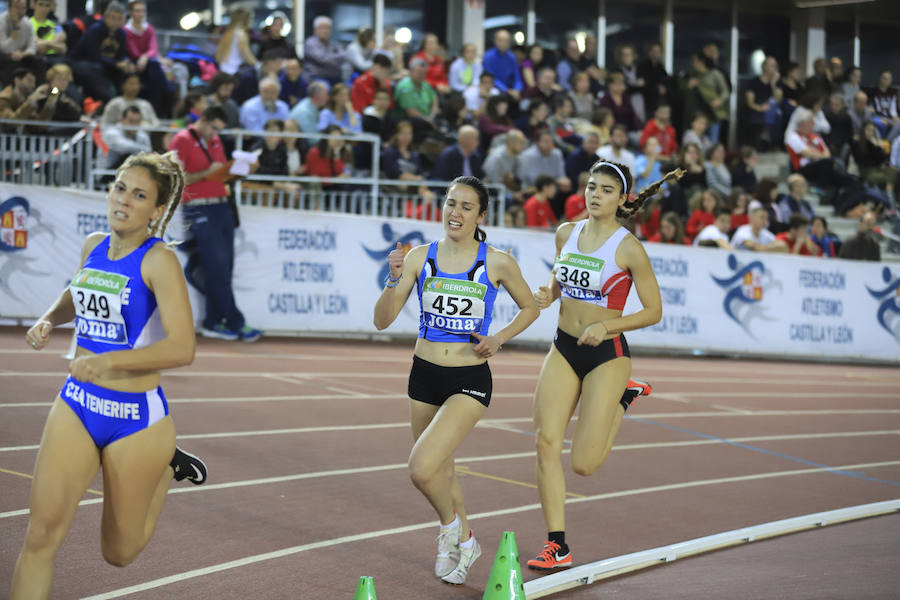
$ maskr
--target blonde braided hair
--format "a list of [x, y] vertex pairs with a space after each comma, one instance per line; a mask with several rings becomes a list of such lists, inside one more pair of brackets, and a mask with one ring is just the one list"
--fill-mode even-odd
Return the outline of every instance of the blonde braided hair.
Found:
[[174, 214], [181, 200], [185, 184], [185, 175], [183, 167], [174, 151], [163, 154], [149, 152], [141, 152], [128, 157], [116, 171], [116, 178], [125, 171], [133, 167], [142, 167], [148, 170], [157, 185], [158, 194], [156, 206], [166, 206], [163, 216], [155, 222], [148, 223], [148, 233], [152, 236], [162, 238], [167, 226]]

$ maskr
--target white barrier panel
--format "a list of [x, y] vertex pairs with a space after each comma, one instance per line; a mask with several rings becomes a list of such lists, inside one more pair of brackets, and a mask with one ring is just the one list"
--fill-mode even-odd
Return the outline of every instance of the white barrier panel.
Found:
[[[630, 346], [801, 357], [900, 360], [900, 268], [881, 264], [652, 244], [645, 245], [660, 284], [664, 310], [663, 320], [653, 327], [627, 333]], [[234, 287], [237, 303], [251, 325], [270, 332], [310, 332], [373, 333], [372, 311], [387, 272], [386, 256], [399, 240], [407, 249], [443, 235], [438, 223], [241, 206], [241, 226], [236, 235]], [[0, 317], [35, 318], [47, 308], [75, 271], [84, 236], [93, 231], [107, 229], [105, 200], [97, 193], [0, 184]], [[548, 281], [554, 250], [552, 233], [491, 227], [488, 242], [514, 255], [532, 289]], [[519, 337], [523, 340], [549, 343], [555, 331], [557, 308], [553, 306]], [[388, 333], [415, 334], [419, 325], [415, 293]], [[518, 308], [504, 292], [495, 303], [493, 332], [510, 322]], [[625, 313], [640, 309], [640, 302], [633, 290]], [[179, 235], [183, 230], [177, 217], [169, 227], [169, 234]], [[192, 289], [192, 304], [202, 308], [199, 295]]]

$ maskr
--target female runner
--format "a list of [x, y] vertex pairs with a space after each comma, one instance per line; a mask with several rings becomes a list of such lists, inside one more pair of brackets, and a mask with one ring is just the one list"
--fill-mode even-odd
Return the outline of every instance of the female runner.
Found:
[[[435, 574], [448, 583], [463, 584], [472, 563], [481, 555], [480, 547], [468, 525], [461, 488], [454, 472], [454, 452], [483, 414], [491, 400], [492, 378], [486, 360], [497, 353], [503, 344], [529, 326], [540, 313], [513, 257], [486, 244], [484, 231], [480, 227], [488, 207], [488, 193], [480, 179], [463, 175], [451, 182], [443, 206], [444, 239], [412, 249], [405, 257], [400, 244], [388, 255], [390, 269], [385, 288], [374, 308], [374, 324], [380, 331], [393, 323], [414, 287], [419, 295], [420, 325], [408, 387], [412, 433], [415, 440], [409, 459], [410, 480], [428, 500], [441, 519]], [[488, 335], [494, 301], [501, 284], [521, 309], [509, 325], [494, 334]]]
[[[531, 569], [548, 570], [572, 566], [572, 555], [566, 542], [564, 506], [566, 491], [561, 455], [566, 428], [580, 400], [580, 410], [571, 446], [571, 465], [576, 474], [587, 476], [595, 472], [607, 457], [632, 396], [625, 393], [631, 371], [630, 352], [622, 332], [642, 328], [658, 322], [662, 314], [659, 288], [648, 257], [641, 243], [617, 222], [617, 218], [628, 219], [668, 180], [676, 180], [683, 171], [672, 171], [663, 180], [651, 185], [629, 203], [633, 179], [627, 167], [612, 162], [598, 162], [591, 169], [586, 194], [589, 219], [561, 225], [556, 232], [556, 262], [550, 282], [534, 294], [538, 307], [544, 309], [562, 295], [557, 332], [540, 374], [534, 401], [534, 422], [537, 440], [537, 482], [544, 516], [549, 534], [542, 551], [527, 563]], [[633, 280], [644, 308], [627, 316], [621, 315]]]
[[80, 271], [59, 298], [26, 334], [26, 341], [37, 351], [47, 344], [53, 326], [75, 320], [77, 350], [67, 378], [48, 415], [37, 457], [30, 497], [30, 517], [24, 543], [14, 571], [11, 598], [17, 600], [47, 598], [50, 593], [56, 555], [68, 531], [79, 502], [102, 463], [104, 492], [100, 547], [107, 562], [121, 567], [133, 561], [151, 539], [172, 477], [199, 484], [207, 480], [205, 463], [175, 447], [175, 429], [159, 382], [161, 369], [191, 364], [194, 356], [194, 327], [185, 282], [178, 259], [160, 238], [181, 199], [185, 174], [173, 154], [142, 153], [129, 157], [119, 169], [108, 196], [110, 234], [92, 233], [83, 246]]

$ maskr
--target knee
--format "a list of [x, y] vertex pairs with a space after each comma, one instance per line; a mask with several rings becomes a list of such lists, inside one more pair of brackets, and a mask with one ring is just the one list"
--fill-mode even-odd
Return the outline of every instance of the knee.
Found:
[[571, 465], [573, 472], [581, 476], [589, 476], [594, 474], [603, 463], [608, 455], [608, 450], [598, 456], [589, 456], [573, 451], [571, 457]]
[[435, 475], [435, 470], [428, 465], [426, 461], [418, 459], [416, 456], [411, 456], [409, 460], [408, 465], [410, 480], [417, 489], [424, 489]]
[[28, 552], [35, 552], [56, 551], [60, 545], [65, 535], [65, 531], [62, 530], [62, 521], [59, 519], [48, 518], [32, 515], [28, 525], [24, 545], [24, 550]]
[[558, 459], [562, 452], [562, 439], [555, 439], [547, 436], [542, 430], [538, 429], [536, 433], [536, 450], [539, 461]]
[[104, 541], [101, 545], [102, 547], [102, 554], [105, 561], [111, 565], [119, 567], [125, 567], [132, 563], [136, 558], [140, 552], [141, 548], [137, 547], [131, 547], [127, 544], [119, 543], [108, 543]]

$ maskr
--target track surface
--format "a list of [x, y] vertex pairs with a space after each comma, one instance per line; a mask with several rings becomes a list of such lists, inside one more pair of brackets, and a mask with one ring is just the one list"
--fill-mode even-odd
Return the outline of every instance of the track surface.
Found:
[[[379, 599], [481, 599], [502, 531], [515, 531], [522, 562], [538, 551], [546, 534], [535, 490], [531, 397], [544, 353], [507, 349], [491, 361], [495, 393], [491, 407], [456, 455], [468, 512], [484, 552], [464, 586], [445, 585], [432, 575], [437, 523], [432, 510], [407, 479], [406, 460], [412, 444], [405, 391], [412, 345], [265, 339], [255, 344], [200, 341], [194, 365], [165, 374], [163, 384], [183, 447], [205, 457], [211, 478], [205, 486], [173, 484], [153, 541], [133, 565], [121, 570], [104, 563], [99, 550], [100, 495], [88, 492], [58, 557], [53, 598], [227, 599], [352, 598], [359, 575], [373, 575]], [[778, 519], [900, 497], [900, 375], [896, 368], [635, 356], [633, 373], [654, 383], [654, 396], [639, 399], [628, 413], [611, 456], [596, 475], [585, 479], [569, 472], [568, 537], [578, 564]], [[732, 596], [736, 598], [895, 598], [900, 582], [900, 516], [887, 516], [709, 554], [559, 594], [558, 598], [687, 598]], [[23, 329], [0, 328], [0, 598], [4, 598], [26, 527], [29, 482], [45, 415], [65, 376], [68, 335], [59, 335], [43, 353], [30, 352], [22, 340]], [[91, 488], [103, 490], [100, 477]]]

